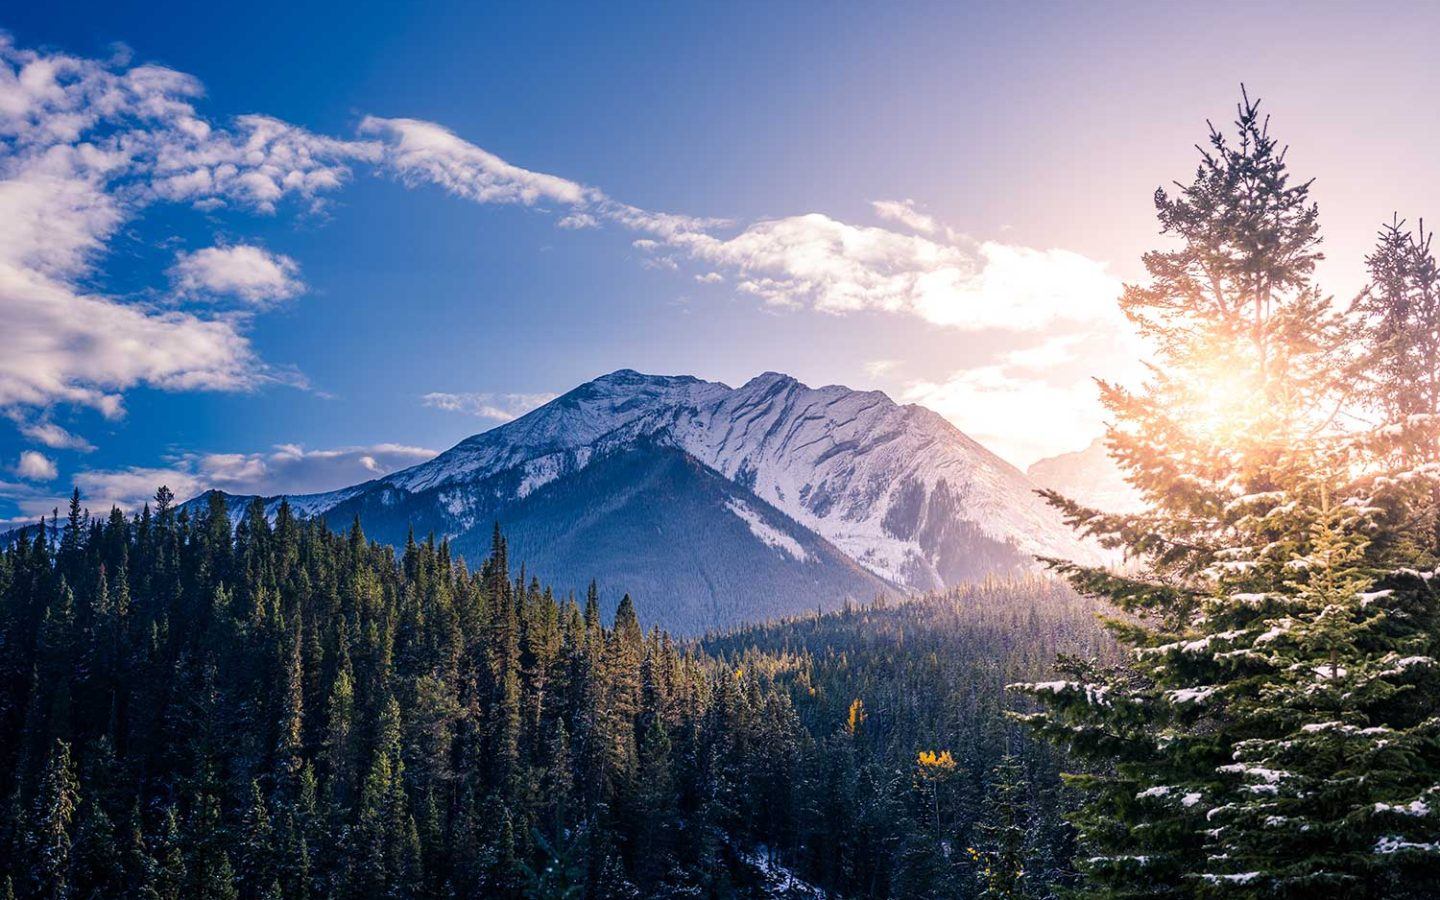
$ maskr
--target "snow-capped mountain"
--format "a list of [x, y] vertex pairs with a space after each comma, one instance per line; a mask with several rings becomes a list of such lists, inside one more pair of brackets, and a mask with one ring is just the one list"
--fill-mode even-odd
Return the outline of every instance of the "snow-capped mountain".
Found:
[[1126, 481], [1123, 473], [1110, 456], [1102, 439], [1097, 438], [1083, 450], [1062, 454], [1037, 461], [1027, 468], [1027, 474], [1037, 485], [1054, 490], [1085, 505], [1111, 513], [1132, 513], [1144, 508], [1144, 502], [1139, 492]]
[[[675, 621], [656, 605], [683, 604], [706, 626], [740, 621], [750, 600], [721, 593], [769, 590], [794, 599], [769, 615], [841, 602], [845, 596], [811, 596], [806, 592], [822, 587], [867, 599], [880, 589], [934, 589], [987, 575], [1029, 569], [1036, 555], [1096, 561], [1096, 551], [1075, 537], [1039, 496], [1031, 480], [926, 408], [896, 403], [881, 392], [859, 392], [838, 386], [811, 388], [786, 375], [765, 373], [737, 388], [684, 376], [654, 376], [623, 369], [594, 380], [511, 422], [470, 438], [428, 462], [341, 491], [287, 498], [298, 511], [343, 525], [359, 514], [368, 533], [382, 540], [400, 542], [409, 529], [445, 535], [460, 552], [483, 553], [493, 521], [499, 521], [530, 566], [549, 579], [569, 579], [571, 566], [591, 565], [573, 577], [596, 577], [616, 590], [628, 588], [613, 577], [626, 548], [589, 553], [578, 542], [564, 566], [554, 565], [558, 544], [585, 534], [593, 546], [606, 546], [612, 533], [629, 534], [634, 554], [646, 538], [633, 530], [637, 516], [667, 530], [666, 507], [682, 510], [703, 533], [669, 536], [650, 564], [671, 572], [664, 559], [680, 541], [702, 571], [725, 569], [704, 546], [711, 533], [729, 535], [723, 554], [741, 556], [750, 570], [771, 572], [768, 587], [747, 587], [739, 577], [725, 587], [680, 587], [646, 577], [647, 586], [660, 593], [647, 607], [658, 622]], [[738, 603], [734, 616], [717, 610]]]

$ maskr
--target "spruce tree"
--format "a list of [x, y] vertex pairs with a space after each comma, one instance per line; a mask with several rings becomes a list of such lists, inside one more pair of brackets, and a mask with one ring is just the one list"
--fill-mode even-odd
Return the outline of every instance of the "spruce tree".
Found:
[[976, 828], [979, 847], [971, 850], [976, 863], [980, 900], [1022, 900], [1031, 896], [1026, 849], [1028, 842], [1028, 785], [1021, 762], [1014, 755], [1007, 754], [999, 760], [991, 771], [983, 816]]
[[73, 826], [79, 799], [79, 785], [76, 778], [69, 745], [58, 739], [52, 747], [36, 797], [31, 822], [30, 834], [32, 895], [38, 898], [52, 898], [60, 900], [69, 896]]
[[71, 891], [75, 897], [101, 897], [118, 896], [125, 891], [125, 873], [113, 823], [101, 805], [92, 799], [81, 804], [73, 849]]
[[274, 832], [270, 812], [258, 781], [251, 780], [246, 807], [239, 837], [237, 858], [239, 883], [245, 896], [258, 897], [274, 878]]
[[183, 897], [187, 874], [176, 812], [172, 806], [165, 810], [162, 829], [152, 852], [157, 864], [152, 878], [148, 879], [149, 893], [155, 900], [179, 900]]
[[[1414, 232], [1397, 216], [1380, 230], [1376, 247], [1365, 260], [1370, 279], [1368, 285], [1352, 305], [1361, 339], [1354, 375], [1365, 385], [1365, 397], [1387, 424], [1404, 424], [1411, 416], [1440, 414], [1440, 271], [1431, 248], [1431, 236], [1421, 227]], [[1427, 459], [1434, 459], [1440, 447], [1426, 447]]]
[[635, 869], [637, 882], [642, 886], [654, 887], [673, 866], [677, 808], [670, 741], [663, 724], [656, 718], [641, 738], [635, 789], [632, 800]]
[[1424, 837], [1428, 812], [1402, 824], [1393, 808], [1421, 809], [1437, 779], [1433, 683], [1435, 600], [1416, 564], [1434, 569], [1434, 539], [1414, 531], [1415, 483], [1429, 478], [1399, 456], [1376, 453], [1377, 435], [1346, 433], [1333, 426], [1335, 405], [1344, 400], [1342, 322], [1310, 278], [1319, 253], [1317, 213], [1305, 183], [1294, 184], [1256, 103], [1241, 103], [1235, 141], [1215, 131], [1194, 181], [1173, 198], [1162, 190], [1155, 197], [1163, 230], [1180, 240], [1180, 249], [1146, 254], [1150, 283], [1127, 288], [1121, 305], [1157, 350], [1153, 375], [1140, 392], [1105, 385], [1103, 396], [1116, 420], [1108, 443], [1151, 508], [1137, 517], [1108, 516], [1050, 495], [1076, 524], [1129, 556], [1130, 567], [1115, 571], [1058, 564], [1080, 590], [1110, 599], [1132, 616], [1111, 626], [1134, 657], [1123, 670], [1067, 661], [1069, 679], [1018, 686], [1049, 707], [1026, 720], [1093, 763], [1091, 772], [1071, 779], [1088, 794], [1078, 818], [1089, 891], [1097, 895], [1363, 896], [1388, 878], [1397, 897], [1416, 890], [1427, 860], [1440, 846]]

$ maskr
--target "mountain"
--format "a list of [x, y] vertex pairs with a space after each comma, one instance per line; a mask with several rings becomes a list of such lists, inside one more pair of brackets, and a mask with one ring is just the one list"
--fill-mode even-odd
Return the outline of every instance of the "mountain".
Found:
[[1055, 490], [1065, 496], [1091, 507], [1114, 513], [1131, 513], [1142, 509], [1144, 504], [1139, 492], [1125, 481], [1123, 473], [1110, 456], [1102, 440], [1098, 438], [1083, 450], [1062, 454], [1035, 462], [1026, 471], [1031, 480], [1042, 487]]
[[[23, 538], [33, 541], [42, 525], [38, 521], [38, 523], [15, 526], [4, 531], [0, 531], [0, 550]], [[59, 527], [53, 524], [50, 519], [44, 519], [44, 527], [51, 540], [58, 540], [61, 532]]]
[[[897, 404], [881, 392], [859, 392], [838, 386], [811, 388], [784, 374], [765, 373], [736, 388], [687, 376], [654, 376], [623, 369], [583, 385], [518, 419], [470, 438], [426, 463], [335, 492], [287, 498], [296, 510], [344, 528], [358, 514], [371, 537], [398, 545], [410, 530], [447, 536], [458, 553], [478, 559], [488, 547], [492, 523], [499, 521], [522, 558], [550, 582], [579, 590], [593, 574], [611, 591], [635, 591], [653, 620], [671, 629], [692, 631], [870, 597], [885, 590], [928, 590], [1033, 568], [1036, 554], [1097, 561], [1095, 549], [1079, 541], [1039, 497], [1032, 481], [925, 407]], [[232, 511], [251, 499], [231, 497]], [[272, 514], [280, 498], [265, 499]]]

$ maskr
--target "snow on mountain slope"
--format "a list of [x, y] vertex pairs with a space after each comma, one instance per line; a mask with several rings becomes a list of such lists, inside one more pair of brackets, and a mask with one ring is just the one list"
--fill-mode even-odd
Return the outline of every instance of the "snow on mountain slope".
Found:
[[[430, 461], [381, 479], [395, 488], [415, 492], [454, 483], [479, 480], [525, 463], [527, 479], [521, 484], [524, 494], [564, 473], [568, 452], [592, 446], [614, 431], [650, 418], [658, 411], [708, 403], [728, 392], [726, 386], [686, 376], [648, 376], [629, 370], [621, 370], [585, 384], [511, 422], [472, 437]], [[584, 466], [588, 454], [581, 454], [577, 465]]]
[[1063, 495], [1091, 507], [1114, 513], [1132, 513], [1144, 508], [1144, 502], [1139, 492], [1125, 481], [1123, 473], [1110, 456], [1102, 439], [1097, 439], [1083, 450], [1062, 454], [1037, 461], [1027, 469], [1027, 475], [1038, 485], [1058, 491]]
[[1035, 492], [1034, 486], [1021, 472], [983, 448], [933, 411], [915, 405], [898, 405], [881, 392], [857, 392], [837, 385], [812, 389], [788, 376], [767, 372], [705, 406], [678, 411], [667, 427], [674, 440], [691, 454], [811, 528], [880, 576], [918, 589], [942, 587], [977, 575], [976, 556], [987, 557], [989, 564], [978, 568], [1024, 568], [1035, 554], [1095, 561], [1095, 550], [1081, 543]]
[[[422, 495], [430, 507], [423, 518], [453, 538], [489, 525], [495, 509], [584, 471], [593, 461], [643, 440], [677, 448], [762, 499], [887, 581], [916, 589], [938, 588], [981, 577], [1031, 569], [1036, 555], [1095, 562], [1099, 551], [1078, 539], [1036, 493], [1032, 481], [925, 407], [897, 404], [881, 392], [857, 392], [841, 386], [811, 388], [784, 374], [765, 373], [737, 388], [684, 376], [653, 376], [622, 369], [585, 384], [518, 419], [468, 439], [428, 462], [339, 492], [290, 498], [297, 510], [313, 515], [365, 510], [367, 518], [389, 507], [412, 515]], [[795, 549], [765, 535], [743, 510], [731, 508], [766, 544], [790, 552]]]

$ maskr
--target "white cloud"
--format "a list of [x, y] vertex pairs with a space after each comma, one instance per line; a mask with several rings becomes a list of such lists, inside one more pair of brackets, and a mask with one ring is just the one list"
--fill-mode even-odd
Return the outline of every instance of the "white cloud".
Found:
[[1121, 321], [1115, 303], [1121, 285], [1099, 262], [1059, 249], [1041, 250], [998, 243], [966, 241], [918, 209], [914, 201], [875, 200], [872, 207], [882, 219], [899, 223], [909, 231], [849, 224], [819, 213], [756, 221], [727, 236], [735, 226], [728, 220], [645, 210], [610, 198], [603, 191], [568, 179], [519, 167], [435, 124], [419, 120], [366, 117], [360, 130], [383, 145], [381, 164], [409, 184], [431, 182], [458, 196], [482, 203], [558, 204], [564, 211], [556, 223], [563, 227], [593, 227], [606, 222], [642, 235], [631, 244], [648, 254], [641, 262], [650, 269], [674, 270], [685, 260], [706, 266], [692, 277], [705, 284], [734, 279], [740, 289], [777, 306], [806, 307], [833, 314], [872, 310], [916, 315], [934, 323], [969, 330], [1042, 330], [1057, 322], [1105, 323], [1113, 329]]
[[79, 436], [52, 422], [42, 420], [30, 423], [19, 417], [14, 417], [18, 429], [23, 436], [32, 441], [53, 449], [69, 449], [84, 452], [89, 452], [95, 449], [91, 443]]
[[1064, 250], [1038, 250], [987, 242], [969, 248], [877, 227], [851, 225], [817, 213], [758, 222], [725, 239], [705, 232], [685, 232], [668, 239], [668, 245], [699, 261], [736, 273], [740, 288], [773, 305], [810, 308], [832, 314], [871, 310], [916, 315], [934, 323], [967, 330], [1001, 329], [1023, 331], [1043, 330], [1057, 322], [1121, 323], [1116, 301], [1121, 285], [1101, 264]]
[[22, 478], [32, 481], [52, 481], [59, 475], [54, 461], [34, 450], [26, 450], [21, 453], [15, 469], [16, 474]]
[[431, 392], [421, 398], [424, 406], [452, 412], [458, 412], [502, 422], [509, 421], [554, 399], [557, 395], [550, 393], [461, 393]]
[[927, 234], [933, 234], [939, 229], [934, 217], [919, 211], [915, 208], [915, 201], [907, 199], [902, 201], [884, 200], [872, 201], [872, 207], [881, 219], [896, 222], [910, 229]]
[[482, 203], [515, 203], [530, 205], [544, 201], [576, 206], [603, 198], [600, 192], [564, 178], [518, 167], [483, 149], [462, 139], [438, 124], [408, 118], [383, 118], [368, 116], [361, 122], [360, 133], [377, 136], [384, 142], [384, 164], [410, 183], [421, 181], [431, 182], [458, 196]]
[[901, 361], [892, 359], [878, 359], [868, 361], [863, 364], [863, 368], [866, 373], [873, 377], [879, 377], [890, 374], [901, 365]]
[[211, 454], [188, 458], [184, 461], [207, 485], [234, 493], [274, 495], [324, 492], [371, 479], [433, 458], [438, 452], [427, 448], [387, 443], [373, 445], [314, 450], [293, 444], [278, 445], [269, 453], [245, 453]]
[[[907, 315], [955, 329], [1013, 336], [1070, 332], [1118, 339], [1128, 331], [1115, 306], [1120, 286], [1101, 263], [1067, 251], [970, 241], [942, 226], [910, 200], [874, 201], [875, 215], [899, 228], [855, 225], [816, 212], [743, 223], [632, 207], [580, 182], [516, 165], [434, 123], [408, 118], [364, 118], [358, 140], [330, 138], [261, 114], [212, 123], [193, 106], [203, 89], [196, 79], [168, 68], [26, 51], [0, 35], [0, 410], [44, 409], [78, 403], [119, 417], [126, 390], [142, 385], [174, 390], [245, 390], [282, 376], [259, 359], [245, 332], [249, 318], [194, 302], [222, 292], [259, 307], [302, 291], [295, 261], [244, 243], [183, 255], [172, 272], [184, 306], [160, 308], [85, 290], [111, 239], [149, 204], [161, 201], [273, 213], [287, 200], [313, 209], [363, 165], [393, 174], [406, 184], [431, 183], [472, 202], [524, 205], [552, 211], [559, 228], [613, 226], [631, 232], [648, 268], [683, 269], [701, 283], [729, 282], [768, 304], [837, 314], [868, 311]], [[1057, 381], [1043, 368], [1076, 362], [1017, 358], [915, 391], [943, 404], [967, 395], [1033, 395], [1037, 402], [1053, 404]], [[528, 403], [501, 395], [435, 395], [425, 402], [495, 419], [514, 417]], [[45, 443], [68, 440], [51, 426], [34, 425], [32, 439]]]
[[180, 253], [169, 274], [177, 292], [186, 297], [203, 297], [217, 295], [233, 296], [251, 305], [262, 306], [299, 295], [305, 287], [298, 277], [299, 266], [291, 257], [271, 252], [257, 246], [241, 244], [232, 246], [206, 248], [190, 253]]
[[1090, 332], [1052, 335], [1005, 353], [996, 362], [960, 370], [943, 379], [911, 381], [903, 391], [902, 400], [932, 408], [989, 449], [1022, 468], [1038, 459], [1080, 447], [1102, 433], [1107, 416], [1092, 376], [1132, 384], [1142, 373], [1133, 335]]
[[123, 392], [141, 384], [169, 390], [243, 390], [279, 377], [259, 360], [236, 318], [125, 301], [82, 288], [112, 237], [149, 204], [163, 199], [205, 206], [235, 205], [268, 214], [287, 196], [315, 204], [348, 176], [350, 162], [378, 158], [378, 145], [324, 138], [266, 116], [242, 116], [229, 127], [215, 127], [200, 117], [190, 102], [202, 92], [195, 78], [158, 66], [128, 66], [124, 60], [97, 61], [21, 49], [0, 34], [0, 409], [47, 408], [59, 403], [90, 406], [113, 418], [123, 414]]

